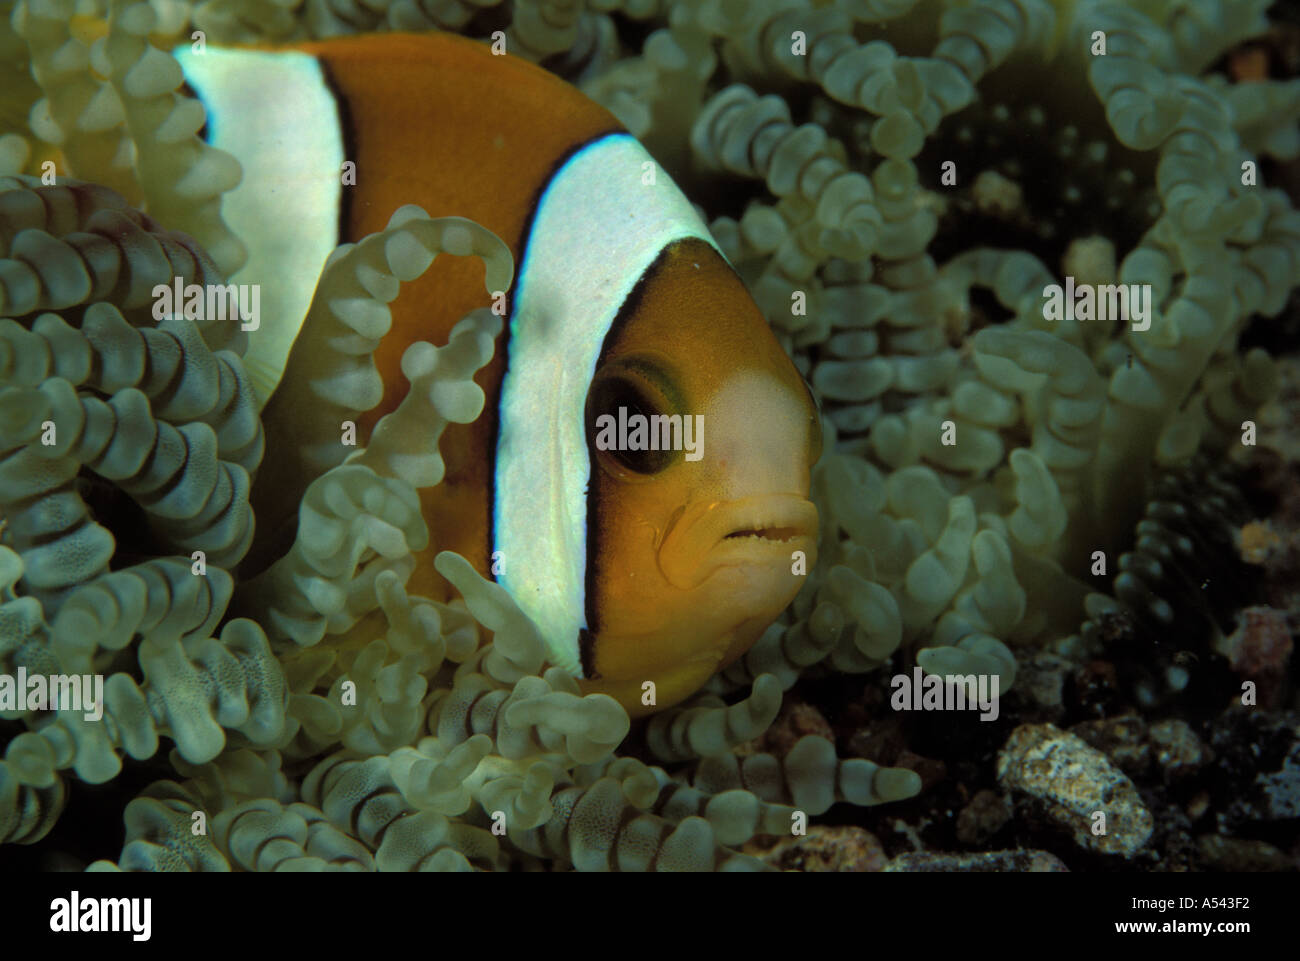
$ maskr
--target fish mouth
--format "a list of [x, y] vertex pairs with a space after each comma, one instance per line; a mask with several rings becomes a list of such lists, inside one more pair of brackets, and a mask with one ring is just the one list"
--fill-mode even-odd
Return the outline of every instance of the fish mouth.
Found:
[[816, 507], [803, 496], [795, 494], [761, 494], [724, 502], [701, 503], [685, 507], [668, 531], [659, 552], [660, 567], [667, 580], [678, 588], [694, 588], [717, 571], [729, 567], [786, 565], [795, 550], [807, 551], [815, 545], [818, 517]]

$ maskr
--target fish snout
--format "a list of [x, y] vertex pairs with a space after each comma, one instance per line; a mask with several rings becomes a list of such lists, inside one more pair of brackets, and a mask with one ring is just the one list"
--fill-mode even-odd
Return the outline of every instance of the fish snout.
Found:
[[676, 587], [687, 590], [697, 587], [719, 571], [729, 569], [792, 569], [795, 553], [803, 552], [809, 566], [815, 559], [818, 522], [817, 508], [806, 498], [797, 494], [759, 494], [722, 502], [707, 502], [688, 506], [679, 516], [666, 535], [659, 552], [660, 567], [667, 580]]

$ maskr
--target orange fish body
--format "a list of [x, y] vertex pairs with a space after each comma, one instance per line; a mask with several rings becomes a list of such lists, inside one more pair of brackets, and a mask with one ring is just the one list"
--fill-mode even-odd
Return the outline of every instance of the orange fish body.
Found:
[[[639, 715], [679, 702], [743, 652], [792, 599], [815, 556], [817, 513], [807, 498], [810, 468], [820, 449], [820, 428], [810, 392], [684, 196], [654, 162], [607, 111], [541, 68], [456, 36], [384, 34], [325, 41], [282, 51], [213, 52], [224, 58], [258, 57], [256, 68], [230, 58], [220, 68], [196, 55], [181, 58], [189, 83], [210, 110], [212, 140], [254, 171], [243, 201], [274, 232], [275, 203], [298, 204], [301, 211], [337, 210], [336, 235], [323, 227], [275, 243], [307, 248], [306, 259], [383, 229], [397, 208], [414, 203], [434, 217], [467, 217], [501, 237], [515, 258], [517, 273], [493, 359], [475, 377], [487, 400], [476, 422], [448, 426], [439, 445], [447, 468], [443, 482], [419, 493], [433, 543], [418, 555], [408, 591], [445, 600], [452, 590], [432, 566], [435, 553], [453, 549], [490, 577], [493, 556], [505, 559], [497, 578], [541, 628], [554, 662], [575, 674], [584, 690], [608, 693]], [[358, 418], [359, 442], [406, 394], [400, 357], [413, 341], [442, 344], [465, 313], [491, 304], [480, 260], [441, 256], [390, 305], [394, 323], [373, 357], [384, 384], [382, 403]], [[276, 149], [302, 168], [314, 165], [321, 202], [255, 182]], [[278, 108], [281, 126], [254, 137], [258, 101], [278, 96], [260, 86], [279, 69], [298, 100]], [[355, 166], [355, 182], [330, 195], [339, 152]], [[300, 114], [303, 136], [283, 128], [284, 118]], [[259, 280], [259, 254], [239, 276]], [[266, 263], [262, 283], [274, 283], [275, 271]]]

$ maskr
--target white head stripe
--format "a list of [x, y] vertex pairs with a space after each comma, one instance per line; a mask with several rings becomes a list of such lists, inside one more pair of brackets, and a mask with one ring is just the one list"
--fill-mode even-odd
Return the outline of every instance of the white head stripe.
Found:
[[584, 422], [587, 393], [607, 332], [632, 287], [668, 243], [690, 236], [714, 243], [689, 202], [632, 136], [614, 133], [579, 149], [556, 173], [542, 195], [528, 239], [513, 303], [507, 372], [501, 389], [494, 504], [495, 550], [501, 551], [504, 573], [497, 578], [541, 629], [553, 662], [581, 677], [578, 634], [586, 626], [587, 496], [590, 468]]
[[323, 264], [338, 242], [343, 147], [337, 104], [315, 57], [294, 51], [275, 52], [208, 47], [201, 54], [186, 46], [174, 51], [186, 78], [207, 109], [209, 143], [236, 156], [243, 168], [243, 180], [223, 197], [222, 216], [248, 250], [248, 263], [229, 279], [232, 283], [260, 284], [261, 326], [251, 334], [250, 372], [259, 400], [264, 401], [279, 379], [291, 347], [306, 314]]

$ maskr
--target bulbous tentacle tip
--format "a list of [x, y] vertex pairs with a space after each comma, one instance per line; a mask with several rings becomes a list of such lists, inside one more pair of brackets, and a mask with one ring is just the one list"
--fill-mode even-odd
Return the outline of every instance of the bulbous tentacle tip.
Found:
[[905, 800], [920, 794], [922, 789], [922, 780], [917, 772], [901, 768], [882, 768], [876, 775], [874, 782], [875, 791], [882, 803]]

